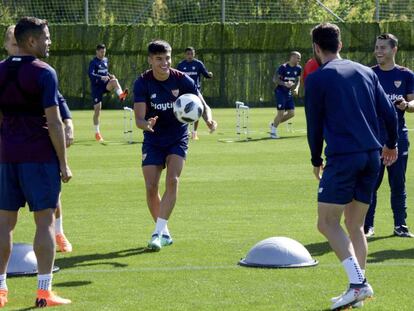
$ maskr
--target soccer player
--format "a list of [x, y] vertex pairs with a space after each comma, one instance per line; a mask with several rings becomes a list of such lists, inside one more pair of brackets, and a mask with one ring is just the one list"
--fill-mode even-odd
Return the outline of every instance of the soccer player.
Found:
[[[359, 303], [373, 295], [372, 287], [366, 282], [365, 273], [367, 250], [366, 240], [363, 229], [364, 220], [375, 186], [380, 167], [380, 156], [387, 167], [397, 160], [397, 118], [395, 109], [382, 88], [375, 73], [369, 68], [351, 61], [341, 59], [339, 53], [342, 46], [339, 28], [333, 24], [325, 23], [317, 26], [312, 30], [312, 38], [315, 57], [321, 65], [320, 69], [308, 75], [305, 87], [305, 108], [307, 123], [307, 133], [314, 173], [316, 177], [320, 181], [318, 195], [318, 229], [326, 238], [345, 269], [349, 280], [349, 287], [341, 296], [333, 298], [332, 310], [336, 310]], [[379, 132], [378, 115], [383, 119], [388, 136], [384, 147], [379, 140]], [[324, 167], [321, 156], [324, 139], [326, 144], [325, 153], [327, 159]], [[345, 214], [345, 223], [349, 236], [345, 232], [340, 224], [342, 214]]]
[[123, 91], [117, 79], [114, 75], [109, 73], [108, 69], [109, 67], [108, 58], [105, 57], [106, 53], [106, 46], [103, 44], [98, 44], [96, 48], [96, 57], [92, 59], [89, 65], [88, 73], [91, 83], [92, 96], [94, 104], [94, 111], [93, 122], [95, 130], [95, 139], [99, 142], [103, 142], [104, 140], [100, 132], [100, 116], [102, 108], [102, 102], [103, 94], [108, 92], [115, 91], [120, 101], [125, 101], [128, 94], [128, 90], [127, 88]]
[[[65, 98], [58, 91], [58, 97], [59, 109], [64, 125], [65, 138], [66, 142], [66, 147], [72, 146], [74, 139], [74, 129], [71, 114], [66, 102]], [[56, 235], [55, 237], [57, 246], [61, 252], [72, 252], [72, 245], [64, 234], [63, 227], [62, 204], [61, 204], [60, 195], [58, 205], [56, 209], [55, 216], [55, 231]], [[4, 45], [7, 52], [9, 56], [18, 55], [18, 48], [16, 40], [14, 35], [15, 25], [10, 25], [7, 29], [5, 34]]]
[[[213, 73], [208, 71], [205, 66], [203, 62], [195, 58], [195, 49], [192, 47], [187, 47], [185, 50], [185, 59], [180, 62], [177, 67], [178, 70], [183, 72], [190, 76], [194, 81], [200, 93], [201, 93], [201, 75], [209, 79], [213, 77]], [[197, 132], [198, 126], [199, 121], [195, 121], [193, 126], [193, 130], [191, 136], [193, 140], [199, 140]]]
[[[145, 72], [138, 77], [134, 84], [134, 107], [136, 126], [144, 131], [144, 139], [142, 147], [142, 169], [145, 182], [147, 203], [151, 214], [156, 224], [154, 232], [148, 245], [149, 249], [158, 251], [164, 246], [171, 245], [173, 241], [169, 232], [167, 224], [174, 207], [177, 198], [179, 178], [183, 168], [188, 148], [188, 126], [178, 121], [175, 117], [173, 111], [173, 104], [180, 95], [187, 93], [191, 93], [199, 96], [204, 106], [203, 118], [211, 131], [216, 129], [217, 124], [212, 118], [211, 108], [206, 104], [193, 80], [185, 74], [177, 70], [171, 68], [171, 47], [168, 42], [161, 40], [154, 40], [148, 46], [148, 61], [152, 69]], [[165, 191], [162, 198], [159, 193], [159, 182], [163, 168], [166, 168]]]
[[[398, 40], [396, 36], [386, 33], [377, 37], [375, 48], [375, 55], [378, 64], [372, 68], [377, 75], [381, 85], [389, 98], [395, 105], [397, 109], [398, 121], [398, 130], [399, 138], [398, 142], [399, 156], [396, 162], [387, 168], [388, 174], [388, 179], [391, 191], [391, 207], [393, 212], [394, 222], [394, 235], [400, 237], [414, 237], [406, 225], [407, 210], [406, 201], [406, 191], [405, 186], [409, 144], [408, 136], [408, 132], [404, 117], [405, 112], [414, 112], [414, 75], [412, 71], [395, 63], [395, 58], [398, 48]], [[384, 174], [385, 166], [382, 165], [371, 204], [366, 217], [364, 229], [366, 236], [370, 237], [374, 235], [374, 218], [377, 201], [377, 191], [381, 184]], [[381, 143], [384, 143], [386, 138], [386, 131], [382, 125], [380, 128]]]
[[273, 77], [273, 81], [276, 86], [275, 91], [275, 95], [277, 107], [277, 113], [272, 124], [270, 124], [270, 137], [274, 139], [280, 138], [277, 132], [278, 125], [294, 117], [294, 106], [293, 95], [297, 96], [300, 85], [300, 77], [302, 69], [299, 64], [301, 59], [301, 54], [296, 51], [292, 51], [289, 57], [289, 61], [279, 66]]
[[34, 215], [36, 227], [34, 246], [38, 267], [38, 285], [36, 306], [40, 307], [69, 304], [70, 300], [59, 297], [51, 291], [52, 278], [55, 250], [55, 209], [58, 202], [61, 182], [68, 182], [72, 176], [66, 157], [65, 139], [63, 125], [60, 117], [58, 103], [58, 84], [55, 70], [47, 64], [39, 60], [40, 57], [47, 57], [51, 43], [47, 21], [32, 17], [23, 17], [17, 24], [14, 32], [19, 51], [18, 55], [12, 56], [0, 63], [0, 214], [0, 306], [4, 306], [7, 302], [8, 291], [6, 281], [6, 273], [12, 245], [12, 234], [17, 221], [18, 210], [27, 202]]

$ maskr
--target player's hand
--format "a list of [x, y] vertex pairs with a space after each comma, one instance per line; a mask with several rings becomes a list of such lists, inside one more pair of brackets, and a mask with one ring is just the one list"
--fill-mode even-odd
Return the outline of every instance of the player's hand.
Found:
[[313, 167], [313, 172], [317, 180], [320, 180], [322, 178], [323, 170], [324, 168], [322, 164], [321, 166], [315, 167]]
[[209, 120], [211, 121], [206, 121], [206, 124], [210, 131], [210, 134], [214, 132], [217, 128], [217, 124], [218, 125], [216, 121], [214, 120]]
[[61, 165], [60, 168], [61, 175], [61, 179], [63, 183], [67, 183], [72, 177], [72, 173], [68, 165]]
[[294, 89], [292, 92], [294, 96], [298, 96], [298, 92], [299, 94], [298, 89]]
[[152, 132], [154, 132], [153, 128], [155, 125], [157, 121], [158, 117], [159, 116], [154, 116], [156, 117], [149, 118], [147, 121], [146, 128], [144, 130]]
[[294, 83], [294, 82], [289, 80], [289, 81], [284, 82], [285, 87], [289, 88], [289, 89], [293, 87]]
[[108, 74], [108, 76], [111, 80], [116, 78], [115, 75], [112, 74]]
[[64, 132], [65, 134], [66, 148], [68, 148], [73, 144], [74, 140], [74, 131], [72, 122], [67, 122], [69, 123], [65, 124]]
[[381, 157], [384, 165], [386, 166], [390, 166], [397, 160], [398, 156], [398, 150], [397, 146], [395, 149], [390, 149], [386, 146], [384, 146], [382, 150], [382, 152]]
[[102, 75], [101, 80], [105, 82], [110, 80], [110, 77], [108, 76], [103, 76]]
[[406, 110], [408, 106], [408, 102], [403, 98], [398, 98], [398, 99], [394, 101], [394, 104], [399, 110], [404, 111]]

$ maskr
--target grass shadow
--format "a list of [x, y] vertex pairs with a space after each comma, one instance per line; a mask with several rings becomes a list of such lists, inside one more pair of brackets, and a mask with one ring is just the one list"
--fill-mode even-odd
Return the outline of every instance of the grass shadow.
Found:
[[53, 284], [54, 287], [75, 287], [84, 286], [92, 284], [92, 282], [90, 281], [71, 281], [69, 282], [64, 282]]
[[82, 255], [70, 257], [58, 258], [55, 261], [55, 265], [59, 266], [62, 269], [67, 268], [80, 267], [102, 265], [109, 265], [115, 268], [120, 268], [128, 266], [127, 264], [116, 262], [111, 260], [133, 256], [140, 255], [152, 252], [152, 251], [144, 247], [139, 248], [129, 249], [107, 253], [98, 253]]
[[321, 256], [332, 251], [332, 249], [327, 241], [323, 242], [315, 243], [313, 243], [305, 245], [305, 247], [309, 252], [312, 256]]
[[376, 263], [383, 262], [387, 260], [397, 259], [414, 260], [414, 248], [410, 248], [412, 249], [398, 250], [384, 250], [371, 253], [368, 254], [368, 257], [367, 262], [370, 263]]

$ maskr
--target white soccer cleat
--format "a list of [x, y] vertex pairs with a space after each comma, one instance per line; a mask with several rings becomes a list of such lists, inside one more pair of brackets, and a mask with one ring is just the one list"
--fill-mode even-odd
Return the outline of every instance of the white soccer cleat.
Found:
[[368, 283], [364, 283], [361, 287], [357, 288], [350, 288], [344, 293], [341, 296], [332, 298], [333, 305], [331, 306], [331, 310], [341, 310], [345, 308], [352, 307], [358, 307], [355, 305], [363, 301], [367, 298], [372, 297], [374, 293], [372, 287]]
[[[352, 308], [362, 308], [364, 306], [364, 302], [363, 301], [359, 301], [354, 304], [352, 304]], [[339, 296], [333, 297], [331, 298], [331, 302], [334, 303], [336, 303], [342, 296], [342, 295], [346, 293], [345, 291], [344, 293]]]

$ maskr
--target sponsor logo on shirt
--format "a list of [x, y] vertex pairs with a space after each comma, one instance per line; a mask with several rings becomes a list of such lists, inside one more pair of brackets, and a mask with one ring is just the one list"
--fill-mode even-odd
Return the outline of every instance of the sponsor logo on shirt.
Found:
[[166, 111], [167, 109], [171, 109], [173, 108], [173, 104], [172, 102], [164, 103], [160, 103], [158, 104], [151, 102], [151, 107], [156, 110]]
[[179, 93], [179, 89], [173, 89], [175, 90], [171, 90], [172, 94], [176, 97], [178, 97]]
[[394, 84], [396, 88], [399, 88], [401, 86], [402, 82], [401, 80], [397, 81], [394, 81]]
[[402, 95], [392, 94], [386, 94], [388, 98], [389, 98], [392, 103], [398, 99], [402, 99], [403, 97]]

